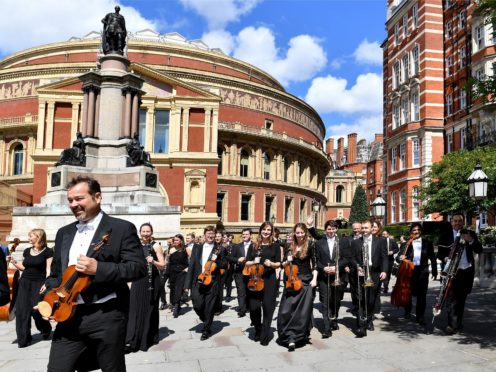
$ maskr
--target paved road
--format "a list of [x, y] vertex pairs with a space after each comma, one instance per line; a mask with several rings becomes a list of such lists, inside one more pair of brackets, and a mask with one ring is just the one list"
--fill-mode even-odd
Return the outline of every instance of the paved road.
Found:
[[[353, 332], [355, 320], [346, 310], [350, 304], [349, 293], [345, 294], [344, 307], [341, 311], [340, 329], [329, 339], [321, 339], [322, 322], [317, 301], [314, 310], [315, 326], [311, 334], [311, 343], [291, 353], [273, 341], [265, 347], [251, 340], [254, 332], [248, 317], [238, 318], [235, 311], [236, 301], [225, 304], [225, 311], [215, 319], [213, 326], [214, 336], [208, 340], [200, 342], [201, 326], [192, 309], [183, 309], [183, 315], [175, 320], [169, 310], [161, 311], [160, 328], [161, 341], [147, 352], [139, 352], [126, 356], [128, 372], [174, 371], [185, 372], [258, 371], [285, 372], [328, 371], [332, 370], [353, 371], [412, 371], [429, 369], [433, 371], [496, 371], [496, 290], [475, 288], [468, 301], [464, 333], [448, 336], [443, 332], [447, 320], [440, 315], [432, 334], [426, 334], [424, 329], [413, 321], [401, 318], [403, 311], [390, 307], [388, 295], [382, 295], [382, 313], [375, 322], [376, 328], [367, 338], [357, 339]], [[51, 341], [43, 341], [33, 326], [33, 345], [20, 350], [15, 343], [15, 322], [0, 324], [0, 371], [20, 372], [25, 371], [34, 372], [45, 371]], [[428, 305], [433, 303], [439, 282], [431, 282], [432, 289], [429, 290]]]

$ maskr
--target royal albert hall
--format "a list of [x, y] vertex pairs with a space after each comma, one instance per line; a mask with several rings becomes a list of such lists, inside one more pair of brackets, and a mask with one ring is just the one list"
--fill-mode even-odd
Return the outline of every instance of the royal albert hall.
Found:
[[[159, 172], [160, 189], [167, 203], [181, 207], [181, 229], [184, 233], [192, 231], [200, 233], [205, 225], [221, 221], [228, 232], [239, 233], [244, 226], [257, 229], [264, 220], [271, 220], [284, 231], [314, 212], [321, 227], [325, 213], [325, 178], [330, 168], [323, 146], [325, 127], [317, 112], [308, 104], [287, 92], [277, 80], [257, 67], [224, 54], [218, 49], [211, 49], [201, 41], [188, 41], [178, 33], [160, 34], [147, 30], [128, 34], [127, 56], [131, 62], [129, 70], [144, 79], [141, 97], [130, 97], [138, 101], [139, 109], [132, 119], [139, 131], [140, 144], [150, 153], [152, 163]], [[36, 205], [47, 191], [48, 171], [54, 167], [63, 149], [70, 147], [81, 128], [85, 95], [79, 76], [99, 67], [97, 61], [101, 51], [101, 34], [92, 32], [84, 37], [27, 49], [13, 54], [0, 61], [0, 182], [32, 197], [32, 203]], [[98, 90], [90, 93], [98, 98]]]

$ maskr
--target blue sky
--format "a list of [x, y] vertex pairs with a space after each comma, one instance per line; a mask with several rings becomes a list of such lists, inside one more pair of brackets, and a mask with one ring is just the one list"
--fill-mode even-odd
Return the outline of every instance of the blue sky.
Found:
[[212, 48], [219, 47], [227, 54], [251, 63], [270, 73], [280, 81], [289, 92], [305, 100], [317, 110], [326, 125], [327, 131], [326, 137], [344, 137], [351, 132], [357, 132], [360, 138], [373, 139], [375, 133], [382, 133], [382, 51], [379, 47], [386, 35], [385, 28], [386, 0], [118, 0], [0, 0], [0, 58], [25, 48], [51, 42], [64, 41], [73, 36], [81, 37], [94, 30], [100, 31], [102, 17], [119, 4], [126, 19], [128, 31], [134, 32], [147, 28], [163, 33], [177, 32], [189, 39], [202, 39]]

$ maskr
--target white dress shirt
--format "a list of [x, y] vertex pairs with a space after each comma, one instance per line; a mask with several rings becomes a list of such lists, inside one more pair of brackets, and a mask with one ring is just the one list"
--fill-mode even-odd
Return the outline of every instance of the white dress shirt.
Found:
[[369, 237], [363, 236], [364, 242], [367, 246], [368, 256], [369, 261], [368, 264], [370, 267], [372, 264], [372, 237], [371, 235], [367, 236]]
[[330, 258], [332, 259], [333, 255], [333, 253], [335, 242], [335, 236], [331, 237], [327, 237], [327, 243], [329, 251]]
[[249, 242], [243, 242], [244, 246], [244, 257], [248, 256], [247, 255], [248, 250], [250, 245], [251, 245], [251, 241], [247, 241]]
[[203, 268], [205, 264], [208, 260], [210, 256], [210, 252], [211, 253], [214, 246], [214, 244], [213, 243], [209, 244], [210, 243], [204, 243], [202, 253], [202, 260], [201, 265]]
[[421, 238], [420, 238], [413, 240], [412, 246], [413, 244], [414, 255], [413, 260], [414, 266], [419, 266], [420, 264], [421, 256], [422, 242]]

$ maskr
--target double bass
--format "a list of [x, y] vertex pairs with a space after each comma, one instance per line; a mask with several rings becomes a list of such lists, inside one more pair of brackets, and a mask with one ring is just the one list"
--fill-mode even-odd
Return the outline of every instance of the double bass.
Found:
[[[409, 305], [411, 300], [411, 279], [413, 274], [414, 268], [414, 264], [412, 261], [405, 258], [401, 263], [398, 270], [396, 283], [393, 289], [391, 296], [391, 301], [392, 305], [399, 307], [405, 307]], [[418, 238], [418, 234], [412, 234], [409, 240], [405, 245], [403, 251], [398, 254], [401, 256], [405, 256], [409, 248], [412, 247], [413, 241]]]
[[17, 295], [17, 292], [20, 274], [18, 269], [12, 268], [8, 265], [11, 260], [12, 255], [20, 243], [20, 239], [15, 238], [11, 247], [9, 250], [10, 254], [7, 259], [7, 264], [8, 268], [7, 270], [8, 284], [10, 292], [10, 302], [0, 307], [0, 321], [10, 321], [14, 319], [15, 315], [15, 307]]
[[[41, 315], [46, 318], [51, 318], [58, 322], [63, 322], [69, 319], [74, 315], [78, 301], [78, 296], [90, 286], [92, 280], [92, 276], [76, 271], [76, 265], [70, 265], [65, 270], [62, 277], [62, 283], [58, 288], [54, 288], [48, 291], [45, 295], [43, 301], [38, 303], [38, 310]], [[100, 241], [92, 245], [92, 250], [89, 257], [95, 258], [96, 254], [107, 244], [110, 238], [111, 229], [103, 235]]]

